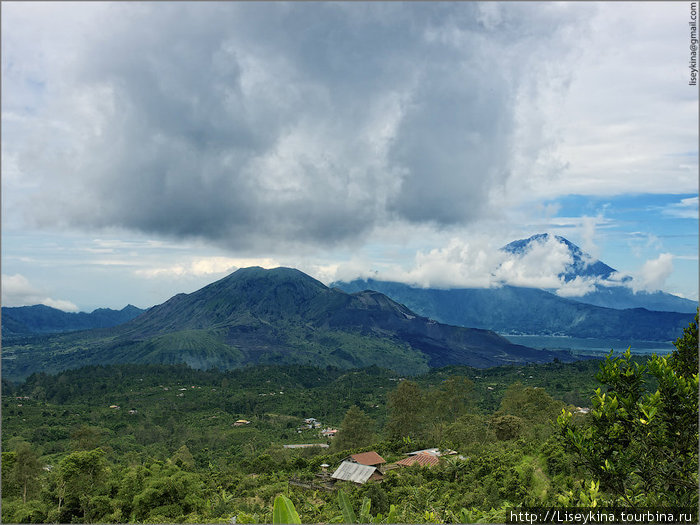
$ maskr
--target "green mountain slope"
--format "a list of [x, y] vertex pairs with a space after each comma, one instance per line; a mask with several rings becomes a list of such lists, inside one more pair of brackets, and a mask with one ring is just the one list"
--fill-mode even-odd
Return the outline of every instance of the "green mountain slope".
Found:
[[184, 363], [203, 369], [214, 367], [228, 369], [254, 364], [308, 364], [349, 368], [377, 365], [406, 374], [422, 373], [429, 368], [455, 364], [483, 367], [524, 362], [550, 362], [555, 356], [565, 360], [568, 356], [533, 349], [511, 343], [493, 332], [445, 325], [417, 315], [404, 306], [377, 292], [346, 293], [326, 286], [298, 270], [286, 268], [267, 270], [260, 268], [244, 268], [191, 294], [179, 294], [125, 324], [112, 328], [39, 338], [6, 347], [3, 353], [3, 375], [8, 378], [23, 378], [35, 371], [52, 372], [92, 364], [135, 363]]

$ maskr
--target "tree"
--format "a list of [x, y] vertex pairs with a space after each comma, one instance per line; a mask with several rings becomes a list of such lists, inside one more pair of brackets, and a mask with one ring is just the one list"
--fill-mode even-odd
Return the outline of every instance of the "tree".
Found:
[[185, 515], [194, 512], [200, 512], [204, 506], [204, 501], [202, 497], [202, 483], [200, 477], [193, 473], [183, 471], [174, 465], [170, 465], [163, 469], [153, 468], [149, 477], [145, 479], [142, 491], [134, 497], [132, 519], [139, 521], [157, 519], [162, 516], [172, 520], [182, 521]]
[[424, 408], [422, 391], [417, 383], [407, 380], [400, 382], [396, 390], [388, 394], [387, 408], [389, 418], [386, 427], [386, 431], [390, 438], [395, 439], [400, 439], [404, 437], [416, 438], [421, 434], [424, 427]]
[[443, 439], [447, 425], [454, 422], [471, 408], [474, 404], [472, 395], [474, 387], [474, 383], [466, 377], [460, 376], [453, 376], [443, 381], [438, 388], [430, 390], [425, 394], [425, 409], [426, 436], [431, 442], [440, 443]]
[[445, 433], [445, 439], [449, 447], [465, 450], [473, 450], [475, 446], [481, 446], [493, 441], [496, 439], [492, 428], [489, 427], [489, 422], [486, 416], [479, 414], [465, 414], [456, 421], [447, 427]]
[[431, 410], [438, 417], [449, 423], [453, 422], [473, 407], [474, 403], [473, 395], [474, 383], [466, 377], [460, 376], [453, 376], [444, 381], [431, 397], [433, 402]]
[[[515, 432], [516, 437], [523, 434], [529, 442], [543, 442], [553, 431], [553, 423], [564, 405], [561, 401], [554, 400], [543, 388], [524, 386], [520, 381], [510, 385], [505, 393], [500, 406], [494, 417], [509, 415], [517, 417], [520, 421], [520, 429]], [[504, 429], [498, 430], [494, 427], [497, 434], [503, 435]], [[500, 424], [504, 421], [499, 419]]]
[[519, 382], [510, 385], [506, 391], [503, 398], [497, 415], [503, 415], [508, 414], [517, 416], [533, 424], [541, 424], [554, 420], [559, 412], [563, 408], [563, 403], [555, 400], [542, 388], [536, 387], [526, 387]]
[[366, 497], [371, 501], [371, 507], [374, 514], [380, 513], [385, 515], [389, 510], [389, 500], [386, 491], [377, 483], [367, 483], [364, 495]]
[[24, 442], [19, 444], [16, 450], [11, 474], [11, 478], [19, 488], [22, 496], [23, 503], [27, 503], [27, 496], [30, 491], [37, 486], [39, 477], [42, 471], [42, 466], [36, 454], [28, 443]]
[[189, 449], [186, 445], [182, 445], [174, 454], [171, 459], [173, 463], [184, 470], [192, 470], [195, 465], [195, 461]]
[[373, 432], [373, 422], [364, 412], [354, 404], [347, 412], [340, 426], [338, 434], [334, 439], [334, 448], [337, 450], [343, 450], [357, 448], [366, 446], [371, 443]]
[[104, 457], [106, 452], [99, 448], [94, 450], [84, 451], [76, 451], [63, 458], [59, 464], [57, 486], [58, 510], [59, 516], [64, 502], [68, 508], [68, 512], [73, 515], [77, 514], [90, 521], [91, 499], [98, 494], [107, 478], [108, 470], [107, 463]]
[[505, 415], [492, 417], [489, 422], [489, 427], [494, 433], [498, 440], [505, 441], [515, 439], [519, 437], [523, 428], [523, 419], [517, 416], [507, 414]]
[[698, 312], [696, 311], [695, 319], [684, 330], [684, 334], [673, 343], [676, 348], [669, 358], [669, 363], [674, 370], [680, 375], [684, 377], [691, 377], [695, 374], [698, 374]]
[[[645, 365], [634, 361], [629, 350], [622, 357], [613, 358], [612, 353], [605, 360], [597, 377], [602, 384], [608, 386], [605, 393], [599, 387], [595, 392], [592, 409], [586, 425], [574, 425], [571, 412], [563, 411], [559, 418], [561, 434], [569, 450], [575, 452], [577, 460], [600, 482], [600, 488], [612, 496], [612, 503], [638, 507], [698, 507], [698, 373], [686, 377], [671, 365], [672, 358], [652, 356]], [[645, 385], [651, 375], [659, 384], [654, 393], [646, 391]]]
[[82, 425], [70, 434], [71, 448], [74, 450], [93, 450], [99, 446], [102, 438], [103, 429], [86, 425]]

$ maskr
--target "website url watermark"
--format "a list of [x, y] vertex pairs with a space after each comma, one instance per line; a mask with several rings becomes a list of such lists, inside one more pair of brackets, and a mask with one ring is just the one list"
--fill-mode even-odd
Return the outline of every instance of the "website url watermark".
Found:
[[670, 509], [642, 509], [638, 510], [615, 508], [599, 508], [595, 509], [587, 508], [522, 508], [510, 510], [507, 523], [512, 524], [578, 524], [582, 525], [605, 524], [697, 524], [697, 511], [691, 508], [681, 509], [676, 508]]
[[689, 86], [696, 86], [698, 77], [697, 58], [698, 43], [697, 34], [697, 2], [690, 2], [690, 19], [689, 23], [690, 29], [690, 62], [689, 60], [690, 77]]

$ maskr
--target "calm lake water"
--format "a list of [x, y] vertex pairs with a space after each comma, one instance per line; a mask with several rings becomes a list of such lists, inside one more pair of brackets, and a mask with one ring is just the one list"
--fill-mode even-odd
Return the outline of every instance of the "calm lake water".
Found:
[[665, 355], [676, 349], [671, 342], [660, 342], [632, 341], [609, 339], [595, 339], [558, 336], [514, 335], [500, 334], [512, 342], [537, 349], [558, 350], [569, 350], [576, 354], [608, 354], [612, 348], [616, 354], [624, 352], [630, 346], [632, 354], [653, 354]]

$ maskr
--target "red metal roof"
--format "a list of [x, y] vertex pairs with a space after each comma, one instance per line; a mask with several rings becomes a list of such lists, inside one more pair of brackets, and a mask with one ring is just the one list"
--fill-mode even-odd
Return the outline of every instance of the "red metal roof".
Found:
[[433, 466], [439, 464], [439, 457], [426, 453], [421, 453], [406, 458], [396, 462], [396, 465], [407, 466], [411, 466], [415, 464], [419, 464], [421, 466]]
[[376, 452], [374, 451], [370, 451], [368, 452], [351, 455], [352, 460], [359, 464], [372, 466], [382, 464], [387, 462]]

